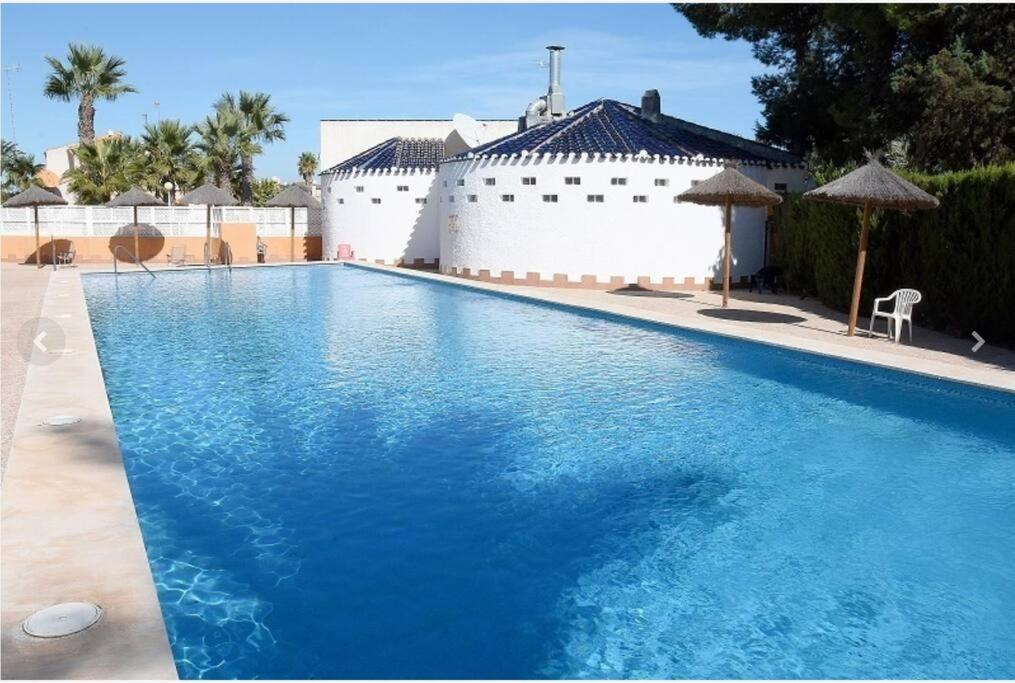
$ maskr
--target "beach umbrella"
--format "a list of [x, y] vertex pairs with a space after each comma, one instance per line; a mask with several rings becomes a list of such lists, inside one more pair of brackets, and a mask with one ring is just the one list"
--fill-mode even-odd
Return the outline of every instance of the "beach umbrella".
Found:
[[37, 267], [42, 268], [41, 258], [40, 233], [39, 224], [38, 207], [44, 205], [64, 205], [68, 203], [59, 194], [35, 185], [30, 185], [26, 190], [8, 199], [4, 206], [13, 208], [33, 206], [35, 234], [36, 258]]
[[126, 192], [116, 196], [105, 205], [108, 207], [119, 207], [128, 206], [133, 207], [133, 224], [134, 246], [134, 255], [136, 263], [140, 263], [138, 213], [138, 206], [162, 206], [166, 204], [161, 200], [135, 186]]
[[725, 210], [725, 231], [723, 269], [723, 291], [722, 306], [727, 308], [729, 296], [731, 261], [731, 223], [733, 206], [764, 207], [779, 204], [782, 200], [781, 196], [740, 173], [733, 164], [726, 164], [723, 171], [693, 186], [677, 196], [679, 200], [709, 206], [723, 206]]
[[883, 167], [872, 155], [868, 155], [867, 164], [838, 179], [804, 194], [806, 199], [863, 207], [858, 252], [847, 334], [853, 336], [855, 331], [868, 245], [869, 220], [872, 209], [885, 208], [906, 211], [920, 209], [933, 209], [939, 206], [938, 199]]
[[205, 262], [206, 266], [210, 266], [211, 237], [211, 212], [213, 206], [232, 206], [239, 203], [237, 199], [227, 192], [212, 184], [208, 183], [186, 194], [180, 198], [180, 203], [191, 205], [206, 205], [206, 239]]
[[309, 209], [314, 208], [320, 208], [320, 202], [298, 185], [291, 185], [285, 189], [267, 202], [265, 206], [278, 207], [289, 207], [291, 216], [291, 240], [290, 261], [295, 262], [295, 208], [302, 207]]

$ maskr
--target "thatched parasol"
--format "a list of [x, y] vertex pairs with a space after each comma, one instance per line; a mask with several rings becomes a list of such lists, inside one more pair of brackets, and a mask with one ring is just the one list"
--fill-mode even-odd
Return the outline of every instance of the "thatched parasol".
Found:
[[212, 184], [208, 183], [182, 196], [179, 201], [184, 204], [193, 205], [206, 205], [207, 209], [206, 216], [206, 230], [205, 263], [206, 267], [210, 267], [211, 240], [211, 211], [213, 206], [232, 206], [239, 203], [237, 199], [227, 192]]
[[806, 199], [863, 207], [863, 211], [858, 252], [847, 334], [852, 337], [855, 332], [868, 244], [870, 212], [876, 208], [887, 208], [905, 211], [937, 208], [940, 202], [937, 198], [886, 169], [869, 153], [867, 164], [838, 179], [804, 194]]
[[119, 195], [107, 202], [106, 206], [111, 207], [132, 206], [133, 211], [134, 254], [136, 263], [140, 265], [139, 235], [138, 216], [137, 210], [138, 206], [162, 206], [166, 203], [135, 186], [126, 192]]
[[320, 208], [320, 202], [298, 185], [291, 185], [267, 202], [265, 206], [278, 207], [289, 207], [291, 214], [291, 262], [295, 262], [295, 208], [299, 207], [312, 208]]
[[30, 185], [26, 190], [8, 199], [4, 206], [13, 208], [33, 206], [35, 234], [36, 258], [37, 267], [42, 268], [39, 228], [38, 206], [43, 205], [64, 205], [68, 203], [58, 193], [42, 188], [36, 185]]
[[731, 232], [732, 206], [763, 207], [779, 204], [782, 200], [781, 196], [745, 176], [736, 169], [735, 165], [727, 164], [723, 171], [701, 182], [677, 196], [679, 200], [704, 205], [725, 207], [725, 234], [723, 268], [723, 291], [722, 306], [727, 308], [729, 296], [731, 261]]

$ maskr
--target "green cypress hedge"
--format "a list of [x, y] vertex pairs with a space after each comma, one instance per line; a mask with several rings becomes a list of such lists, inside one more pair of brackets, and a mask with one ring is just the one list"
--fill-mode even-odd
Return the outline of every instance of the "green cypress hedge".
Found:
[[[861, 302], [861, 316], [869, 315], [873, 299], [903, 287], [917, 288], [924, 296], [914, 313], [915, 323], [962, 336], [978, 331], [992, 344], [1015, 346], [1015, 164], [936, 175], [904, 174], [907, 179], [941, 199], [939, 209], [905, 214], [895, 211], [875, 211], [872, 217], [868, 256]], [[792, 289], [814, 296], [835, 309], [848, 312], [858, 246], [860, 211], [849, 207], [806, 200], [792, 195], [778, 208], [774, 254]]]

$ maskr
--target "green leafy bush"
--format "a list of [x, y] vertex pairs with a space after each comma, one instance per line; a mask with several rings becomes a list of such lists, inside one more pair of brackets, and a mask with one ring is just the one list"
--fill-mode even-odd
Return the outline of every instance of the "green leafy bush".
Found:
[[[874, 297], [886, 295], [903, 286], [918, 289], [924, 297], [914, 314], [918, 324], [965, 336], [976, 330], [991, 343], [1015, 346], [1015, 163], [936, 175], [905, 174], [908, 179], [940, 199], [942, 205], [936, 210], [911, 212], [877, 211], [872, 216], [867, 265], [861, 302], [861, 316], [869, 313]], [[783, 267], [792, 288], [815, 296], [834, 309], [848, 311], [858, 246], [860, 210], [791, 196], [778, 208], [775, 247], [776, 260]]]

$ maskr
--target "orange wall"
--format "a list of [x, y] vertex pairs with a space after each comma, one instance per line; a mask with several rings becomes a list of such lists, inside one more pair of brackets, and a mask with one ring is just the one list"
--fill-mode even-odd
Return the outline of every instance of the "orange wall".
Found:
[[[102, 263], [111, 264], [113, 250], [117, 244], [123, 245], [129, 252], [134, 253], [134, 236], [61, 238], [57, 233], [54, 239], [57, 251], [67, 250], [70, 241], [74, 242], [76, 253], [75, 261], [81, 263]], [[145, 262], [165, 263], [172, 247], [184, 245], [187, 263], [203, 263], [204, 237], [143, 237], [139, 238], [140, 258]], [[254, 224], [222, 224], [222, 236], [230, 242], [235, 263], [256, 263], [256, 236]], [[18, 235], [0, 237], [0, 257], [3, 261], [23, 263], [35, 263], [35, 235]], [[321, 260], [321, 237], [296, 238], [296, 259], [310, 261]], [[268, 244], [268, 262], [289, 261], [290, 241], [288, 237], [266, 237], [261, 240]], [[47, 264], [51, 262], [52, 246], [50, 236], [40, 236], [41, 260]], [[130, 257], [121, 251], [117, 257], [122, 262], [129, 261]], [[218, 240], [213, 237], [213, 253], [218, 253]]]

